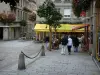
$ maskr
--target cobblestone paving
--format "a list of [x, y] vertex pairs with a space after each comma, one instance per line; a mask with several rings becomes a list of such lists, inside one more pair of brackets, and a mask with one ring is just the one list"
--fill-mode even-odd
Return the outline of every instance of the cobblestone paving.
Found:
[[61, 48], [60, 50], [48, 51], [46, 51], [46, 56], [41, 57], [33, 63], [31, 65], [27, 66], [26, 70], [22, 70], [20, 71], [16, 69], [15, 71], [13, 68], [13, 70], [9, 68], [8, 70], [4, 70], [0, 72], [0, 75], [100, 75], [100, 73], [97, 67], [93, 61], [91, 56], [88, 55], [90, 54], [80, 52], [76, 53], [72, 52], [71, 56], [70, 54], [69, 56], [68, 53], [65, 55], [61, 55], [60, 52]]
[[30, 56], [36, 53], [40, 50], [40, 44], [35, 43], [32, 41], [28, 41], [18, 40], [15, 40], [11, 41], [0, 41], [0, 70], [2, 70], [10, 67], [16, 64], [17, 62], [18, 64], [18, 60], [20, 52], [22, 51], [29, 56]]

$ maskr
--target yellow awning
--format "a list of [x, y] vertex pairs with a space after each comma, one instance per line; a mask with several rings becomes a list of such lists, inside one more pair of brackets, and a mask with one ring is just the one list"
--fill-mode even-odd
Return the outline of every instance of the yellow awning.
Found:
[[[83, 24], [61, 24], [61, 27], [59, 28], [57, 28], [57, 32], [84, 32], [84, 28], [73, 31], [71, 30], [75, 27], [85, 25]], [[36, 24], [34, 30], [37, 32], [49, 32], [49, 25], [45, 24]], [[54, 32], [54, 28], [52, 28], [53, 33]]]

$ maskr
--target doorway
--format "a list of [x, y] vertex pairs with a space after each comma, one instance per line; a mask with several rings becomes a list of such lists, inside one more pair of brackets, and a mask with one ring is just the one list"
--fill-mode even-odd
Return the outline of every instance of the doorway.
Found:
[[3, 38], [3, 27], [0, 27], [0, 40], [4, 39]]

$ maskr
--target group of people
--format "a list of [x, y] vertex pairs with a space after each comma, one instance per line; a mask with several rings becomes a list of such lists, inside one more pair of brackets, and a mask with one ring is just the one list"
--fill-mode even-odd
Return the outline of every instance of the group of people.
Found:
[[[59, 49], [59, 44], [61, 44], [62, 45], [61, 54], [65, 55], [67, 50], [68, 50], [69, 56], [71, 53], [71, 48], [74, 47], [74, 52], [78, 52], [79, 43], [80, 45], [81, 43], [81, 48], [85, 47], [84, 46], [84, 36], [83, 34], [81, 38], [77, 37], [77, 35], [70, 35], [66, 36], [68, 35], [64, 35], [60, 38], [62, 39], [58, 39], [54, 37], [52, 37], [52, 49], [57, 50]], [[49, 36], [45, 37], [46, 48], [48, 49], [49, 47]], [[82, 40], [83, 40], [83, 41], [82, 42]]]
[[[52, 37], [52, 49], [54, 49], [58, 50], [59, 48], [59, 39], [56, 37]], [[46, 36], [44, 40], [46, 44], [46, 48], [48, 49], [49, 45], [49, 36]]]
[[[72, 36], [68, 35], [70, 36], [64, 35], [61, 40], [62, 47], [61, 54], [66, 54], [66, 50], [68, 49], [69, 56], [71, 53], [71, 49], [73, 45], [74, 47], [74, 52], [78, 52], [78, 47], [80, 43], [78, 37], [76, 36]], [[67, 48], [66, 49], [66, 47], [67, 47]]]

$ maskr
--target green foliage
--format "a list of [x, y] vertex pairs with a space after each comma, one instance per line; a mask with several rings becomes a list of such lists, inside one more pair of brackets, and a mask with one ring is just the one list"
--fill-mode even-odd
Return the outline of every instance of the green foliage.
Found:
[[20, 23], [21, 26], [26, 26], [27, 24], [28, 23], [24, 20], [21, 20]]
[[9, 3], [9, 4], [12, 10], [15, 6], [16, 6], [19, 1], [20, 0], [0, 0], [0, 2], [2, 2]]
[[[40, 7], [39, 5], [39, 8], [37, 12], [37, 13], [40, 18], [44, 18], [45, 19], [45, 23], [46, 23], [51, 26], [52, 26], [56, 25], [54, 24], [60, 21], [58, 20], [61, 20], [62, 16], [60, 13], [60, 11], [59, 13], [55, 7], [54, 3], [50, 0], [46, 0]], [[57, 25], [58, 25], [58, 24], [57, 23]]]

